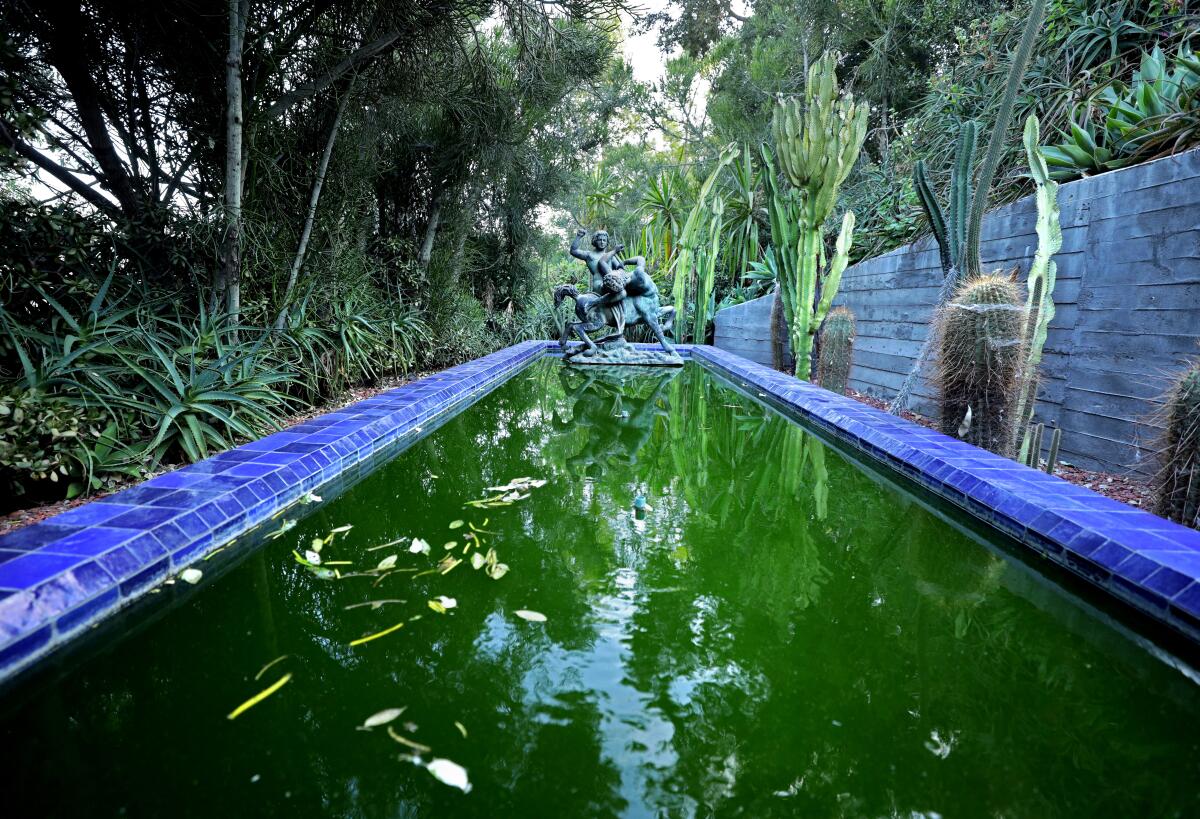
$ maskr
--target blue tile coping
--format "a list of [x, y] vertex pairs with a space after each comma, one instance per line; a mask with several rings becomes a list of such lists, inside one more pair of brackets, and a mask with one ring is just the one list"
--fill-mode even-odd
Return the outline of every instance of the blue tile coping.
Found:
[[[363, 469], [386, 448], [417, 438], [422, 426], [496, 387], [509, 377], [556, 348], [552, 342], [528, 341], [418, 380], [0, 537], [0, 679], [23, 669], [168, 577], [300, 501], [306, 494], [354, 468]], [[713, 347], [681, 345], [681, 354], [776, 402], [834, 438], [887, 465], [1031, 549], [1200, 645], [1200, 533], [1103, 497], [1098, 494]]]

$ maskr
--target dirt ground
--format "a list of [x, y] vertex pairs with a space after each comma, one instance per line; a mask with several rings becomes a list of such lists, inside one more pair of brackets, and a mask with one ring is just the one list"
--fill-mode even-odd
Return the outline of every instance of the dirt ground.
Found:
[[[1110, 498], [1135, 507], [1151, 511], [1153, 506], [1153, 493], [1149, 481], [1142, 476], [1085, 470], [1067, 463], [1060, 462], [1055, 471], [1056, 475], [1071, 483], [1083, 486]], [[886, 401], [851, 390], [846, 395], [859, 401], [880, 409], [887, 409]], [[901, 414], [906, 419], [930, 428], [936, 428], [935, 422], [929, 418], [907, 411]]]

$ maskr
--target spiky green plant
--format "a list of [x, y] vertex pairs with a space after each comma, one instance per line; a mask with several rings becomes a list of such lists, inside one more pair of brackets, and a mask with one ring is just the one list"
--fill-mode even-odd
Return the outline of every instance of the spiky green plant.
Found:
[[811, 375], [812, 351], [816, 332], [830, 309], [846, 265], [853, 234], [854, 213], [845, 212], [832, 259], [825, 259], [822, 226], [833, 210], [840, 187], [857, 158], [866, 134], [867, 106], [856, 103], [851, 93], [838, 93], [835, 55], [826, 52], [810, 69], [804, 99], [781, 100], [774, 110], [772, 128], [775, 156], [790, 188], [785, 190], [778, 179], [769, 153], [764, 149], [772, 239], [778, 258], [782, 300], [796, 360], [796, 377], [807, 380]]
[[842, 395], [847, 388], [852, 361], [855, 330], [855, 322], [853, 314], [848, 308], [838, 307], [831, 311], [822, 326], [818, 371], [818, 382], [823, 388]]
[[963, 284], [956, 296], [939, 315], [937, 331], [940, 347], [937, 376], [940, 389], [941, 431], [1005, 456], [1010, 447], [1017, 382], [1023, 355], [1022, 331], [1025, 318], [1016, 284], [1007, 277], [991, 275], [969, 280]]
[[[700, 279], [704, 272], [700, 269], [711, 242], [710, 230], [712, 218], [709, 205], [709, 195], [722, 170], [737, 158], [738, 152], [736, 143], [730, 143], [723, 150], [717, 163], [699, 189], [694, 203], [677, 238], [677, 251], [673, 266], [673, 300], [677, 313], [675, 339], [680, 342], [695, 338], [702, 341], [703, 327], [693, 320], [690, 337], [688, 332], [687, 307], [689, 294], [696, 299]], [[697, 303], [695, 315], [701, 309]]]
[[1160, 516], [1200, 530], [1200, 363], [1194, 363], [1177, 379], [1165, 403], [1165, 431], [1161, 456], [1162, 465], [1155, 479], [1155, 510]]
[[[1050, 177], [1046, 162], [1039, 151], [1039, 122], [1032, 114], [1026, 121], [1023, 138], [1032, 176], [1036, 185], [1037, 226], [1038, 246], [1027, 278], [1026, 325], [1023, 336], [1025, 340], [1025, 357], [1020, 371], [1014, 431], [1018, 435], [1029, 427], [1035, 405], [1039, 368], [1050, 322], [1055, 314], [1053, 295], [1056, 282], [1056, 264], [1052, 259], [1062, 246], [1062, 235], [1056, 183]], [[1029, 449], [1031, 442], [1027, 433], [1019, 442], [1020, 460]], [[1015, 441], [1012, 448], [1017, 449], [1019, 444]]]

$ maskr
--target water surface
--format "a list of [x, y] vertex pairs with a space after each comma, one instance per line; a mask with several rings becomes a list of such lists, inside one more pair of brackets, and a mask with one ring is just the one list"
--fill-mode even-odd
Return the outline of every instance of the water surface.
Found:
[[[702, 816], [1196, 816], [1200, 688], [1050, 583], [979, 542], [774, 412], [744, 397], [695, 364], [680, 371], [569, 369], [550, 359], [533, 366], [223, 574], [219, 555], [198, 590], [166, 588], [150, 620], [145, 607], [96, 635], [106, 645], [61, 673], [33, 677], [0, 702], [4, 770], [24, 816]], [[467, 768], [473, 790], [461, 794], [401, 757], [412, 752], [381, 729], [355, 730], [370, 714], [404, 706], [394, 731]], [[459, 557], [471, 527], [449, 528], [458, 519], [477, 526], [510, 573], [495, 581], [464, 562], [445, 575], [428, 573], [453, 539]], [[342, 573], [371, 567], [392, 553], [401, 572], [320, 580], [292, 556], [344, 523], [354, 527], [322, 550]], [[525, 475], [548, 481], [509, 507], [463, 507], [491, 487]], [[228, 712], [287, 672], [293, 676], [277, 693], [230, 722]], [[426, 602], [442, 594], [458, 607], [439, 615]], [[357, 647], [350, 642], [403, 622], [399, 630]], [[432, 544], [430, 557], [406, 551], [413, 536]], [[521, 608], [545, 614], [543, 624], [513, 614]], [[651, 508], [641, 520], [632, 507], [640, 494]], [[379, 608], [346, 606], [395, 599]], [[403, 537], [398, 547], [368, 549]]]

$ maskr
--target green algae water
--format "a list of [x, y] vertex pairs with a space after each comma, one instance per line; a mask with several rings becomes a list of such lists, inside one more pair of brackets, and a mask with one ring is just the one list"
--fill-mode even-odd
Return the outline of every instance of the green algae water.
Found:
[[[567, 817], [935, 817], [1195, 816], [1200, 809], [1200, 691], [1187, 669], [1060, 587], [695, 364], [680, 371], [578, 369], [548, 359], [530, 367], [340, 495], [287, 514], [298, 522], [254, 551], [247, 543], [200, 564], [206, 577], [195, 589], [176, 583], [96, 633], [90, 647], [4, 693], [0, 712], [8, 816]], [[546, 480], [503, 507], [464, 506], [521, 476]], [[470, 792], [450, 787], [413, 761], [447, 759], [467, 770]], [[294, 557], [347, 523], [320, 552], [329, 580]], [[510, 570], [497, 580], [471, 565], [472, 542]], [[286, 675], [288, 682], [231, 721], [227, 714]], [[403, 707], [388, 724], [361, 731], [369, 716]], [[393, 570], [366, 572], [395, 555]]]

